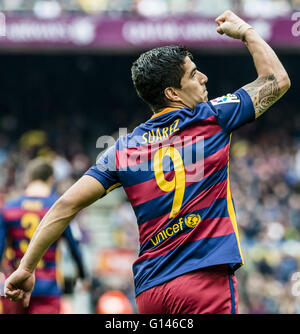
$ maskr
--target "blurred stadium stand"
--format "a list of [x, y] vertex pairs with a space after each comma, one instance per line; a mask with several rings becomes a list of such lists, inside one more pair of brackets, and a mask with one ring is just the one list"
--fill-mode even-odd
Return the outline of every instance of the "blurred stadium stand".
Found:
[[[52, 53], [40, 46], [33, 54], [28, 46], [25, 53], [2, 49], [0, 44], [0, 198], [1, 202], [22, 190], [24, 168], [29, 160], [39, 155], [47, 156], [54, 162], [58, 191], [63, 192], [93, 163], [101, 150], [96, 147], [97, 138], [103, 135], [117, 136], [119, 128], [126, 127], [129, 131], [150, 117], [151, 113], [143, 103], [138, 100], [130, 79], [130, 67], [142, 49], [111, 53], [101, 50]], [[298, 37], [299, 48], [280, 50], [279, 55], [291, 78], [292, 87], [286, 96], [257, 121], [238, 130], [232, 138], [230, 173], [245, 264], [237, 273], [240, 300], [239, 309], [241, 313], [300, 313], [300, 298], [292, 294], [294, 282], [291, 275], [300, 271], [300, 121], [299, 107], [300, 103], [298, 76], [299, 68], [300, 36]], [[71, 301], [74, 313], [96, 313], [99, 299], [107, 291], [121, 290], [130, 300], [135, 311], [131, 266], [138, 250], [138, 239], [133, 212], [121, 189], [117, 189], [81, 213], [78, 220], [81, 233], [83, 253], [93, 280], [89, 297], [85, 303], [78, 302], [78, 297], [66, 296], [66, 301]], [[22, 0], [0, 0], [0, 10], [19, 15], [35, 15], [53, 17], [66, 12], [73, 14], [85, 12], [89, 14], [126, 15], [130, 14], [149, 16], [161, 15], [192, 14], [208, 17], [215, 17], [228, 8], [248, 17], [272, 18], [277, 17], [290, 18], [293, 12], [300, 9], [300, 0], [266, 0], [229, 0], [225, 1], [201, 0], [66, 0], [62, 1]], [[243, 85], [255, 79], [255, 70], [251, 59], [246, 51], [239, 52], [229, 51], [224, 47], [202, 49], [195, 47], [191, 49], [198, 67], [210, 78], [207, 85], [210, 99], [234, 91]], [[75, 275], [67, 265], [62, 265], [65, 276]]]
[[150, 16], [182, 14], [183, 13], [193, 13], [208, 16], [221, 12], [229, 8], [240, 14], [248, 16], [256, 16], [258, 15], [266, 17], [283, 16], [291, 11], [299, 8], [299, 0], [202, 0], [60, 0], [0, 0], [0, 6], [2, 10], [7, 11], [35, 12], [36, 13], [50, 12], [54, 15], [64, 11], [83, 11], [89, 13], [105, 13], [107, 14], [115, 12], [128, 13], [135, 13]]

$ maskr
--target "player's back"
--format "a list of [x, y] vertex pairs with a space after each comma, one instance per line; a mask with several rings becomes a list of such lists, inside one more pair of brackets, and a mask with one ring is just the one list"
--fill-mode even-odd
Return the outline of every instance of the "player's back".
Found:
[[[57, 199], [57, 195], [54, 193], [47, 197], [31, 197], [23, 195], [6, 202], [2, 210], [2, 218], [5, 225], [6, 231], [7, 248], [6, 249], [6, 257], [8, 261], [9, 270], [14, 271], [18, 266], [20, 261], [27, 249], [30, 241], [38, 225], [47, 212]], [[45, 296], [58, 295], [61, 293], [56, 280], [56, 256], [57, 244], [55, 241], [49, 248], [39, 262], [35, 274], [36, 280], [35, 287], [33, 291], [33, 295]]]
[[235, 268], [243, 262], [238, 239], [234, 208], [229, 181], [229, 152], [231, 132], [254, 118], [254, 111], [250, 96], [241, 88], [235, 93], [196, 106], [193, 110], [185, 108], [179, 110], [167, 108], [136, 128], [128, 136], [120, 137], [114, 146], [107, 150], [87, 173], [99, 180], [107, 192], [122, 185], [136, 214], [140, 237], [140, 249], [139, 256], [133, 267], [137, 294], [180, 275], [200, 268], [226, 263]]
[[[125, 163], [126, 172], [119, 168], [119, 178], [136, 214], [139, 226], [140, 242], [140, 252], [138, 260], [133, 264], [137, 282], [147, 276], [147, 283], [143, 282], [143, 288], [157, 284], [182, 274], [199, 268], [218, 264], [223, 262], [225, 253], [232, 253], [226, 258], [227, 263], [236, 263], [241, 262], [241, 257], [237, 246], [237, 241], [228, 206], [232, 196], [228, 192], [228, 165], [230, 137], [221, 127], [218, 123], [215, 116], [209, 113], [209, 109], [204, 107], [197, 113], [188, 109], [168, 112], [155, 117], [140, 126], [136, 131], [143, 131], [141, 145], [132, 148], [127, 137], [127, 146], [120, 142], [117, 146], [118, 165]], [[132, 162], [137, 160], [133, 151], [128, 154], [128, 150], [140, 151], [139, 167], [142, 168], [141, 164], [147, 164], [147, 170], [137, 172], [129, 168]]]

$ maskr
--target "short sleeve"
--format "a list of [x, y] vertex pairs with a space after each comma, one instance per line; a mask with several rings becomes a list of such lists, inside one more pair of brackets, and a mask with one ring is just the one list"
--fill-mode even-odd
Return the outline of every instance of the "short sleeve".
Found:
[[102, 185], [106, 189], [106, 194], [112, 190], [116, 188], [121, 186], [117, 173], [116, 166], [116, 149], [115, 145], [106, 150], [98, 159], [97, 161], [85, 174], [93, 177], [97, 179]]
[[255, 112], [253, 104], [251, 98], [245, 90], [241, 88], [232, 94], [228, 94], [218, 98], [209, 101], [208, 103], [212, 110], [218, 122], [225, 132], [230, 133], [243, 125], [252, 121], [255, 119]]

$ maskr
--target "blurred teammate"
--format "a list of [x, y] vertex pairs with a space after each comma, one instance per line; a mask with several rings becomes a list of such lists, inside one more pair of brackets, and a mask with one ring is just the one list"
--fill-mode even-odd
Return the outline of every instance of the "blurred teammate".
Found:
[[137, 216], [140, 238], [140, 254], [133, 266], [138, 309], [140, 313], [237, 313], [237, 296], [234, 272], [243, 262], [239, 241], [234, 207], [229, 182], [229, 151], [231, 132], [260, 116], [289, 89], [290, 83], [288, 75], [274, 52], [252, 27], [228, 10], [216, 19], [217, 32], [243, 41], [252, 55], [258, 76], [256, 80], [230, 94], [209, 101], [206, 86], [208, 78], [198, 70], [190, 53], [185, 48], [175, 46], [158, 48], [142, 54], [132, 67], [132, 78], [138, 94], [152, 109], [153, 117], [133, 130], [128, 136], [120, 137], [116, 144], [107, 150], [92, 168], [56, 202], [40, 224], [18, 269], [7, 279], [5, 289], [6, 297], [16, 300], [22, 300], [27, 306], [34, 283], [34, 271], [39, 260], [49, 245], [56, 240], [77, 213], [118, 186], [123, 186]]
[[[0, 261], [4, 252], [5, 239], [7, 242], [6, 254], [8, 255], [10, 273], [14, 271], [19, 265], [21, 259], [26, 251], [31, 238], [36, 228], [49, 209], [54, 203], [58, 197], [56, 193], [52, 191], [53, 175], [53, 170], [51, 165], [41, 159], [31, 160], [28, 166], [27, 171], [29, 182], [27, 187], [23, 195], [9, 201], [5, 204], [1, 213], [0, 222]], [[60, 302], [61, 290], [57, 282], [56, 271], [57, 242], [54, 242], [48, 249], [41, 260], [38, 262], [36, 272], [36, 283], [33, 292], [29, 308], [25, 309], [21, 303], [15, 303], [8, 300], [2, 297], [3, 309], [3, 313], [8, 314], [26, 313], [35, 314], [58, 314], [60, 311]], [[73, 237], [69, 225], [63, 234], [69, 245], [73, 256], [78, 266], [80, 278], [85, 278], [84, 270], [80, 251], [77, 242]]]

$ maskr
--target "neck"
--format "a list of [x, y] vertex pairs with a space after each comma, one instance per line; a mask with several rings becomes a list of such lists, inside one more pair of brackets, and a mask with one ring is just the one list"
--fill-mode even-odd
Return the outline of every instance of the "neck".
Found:
[[154, 114], [157, 114], [161, 112], [166, 109], [170, 108], [171, 109], [178, 110], [183, 108], [188, 107], [188, 106], [182, 103], [168, 103], [170, 104], [164, 107], [153, 111]]
[[40, 180], [37, 180], [30, 182], [25, 191], [25, 193], [27, 196], [38, 197], [46, 197], [50, 195], [51, 191], [51, 186], [46, 182]]

